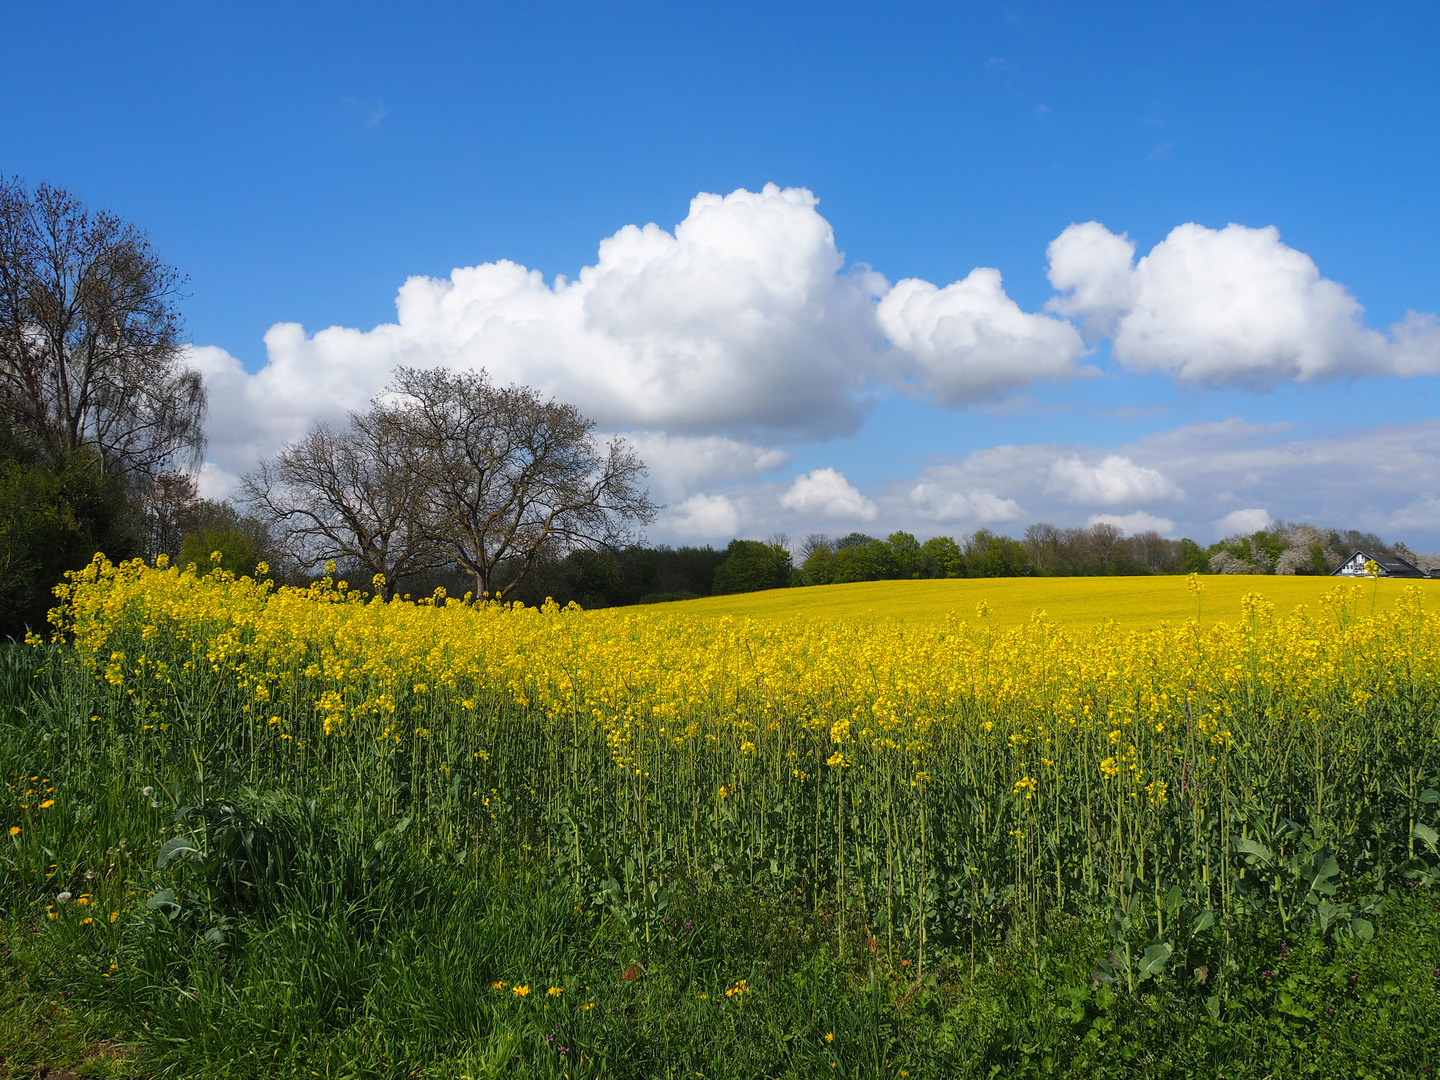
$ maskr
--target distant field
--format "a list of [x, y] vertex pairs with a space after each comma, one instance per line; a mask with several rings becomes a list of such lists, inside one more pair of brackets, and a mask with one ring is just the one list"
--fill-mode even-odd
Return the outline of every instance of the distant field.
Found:
[[[654, 605], [650, 610], [667, 614], [732, 615], [779, 619], [887, 616], [920, 622], [942, 621], [950, 611], [973, 621], [978, 603], [988, 603], [992, 625], [1001, 626], [1027, 621], [1037, 609], [1062, 626], [1089, 626], [1111, 620], [1128, 629], [1187, 620], [1196, 614], [1196, 605], [1183, 576], [1147, 577], [1010, 578], [885, 581], [794, 588]], [[1355, 585], [1336, 577], [1204, 576], [1199, 616], [1205, 625], [1238, 620], [1242, 595], [1257, 591], [1275, 603], [1277, 614], [1289, 613], [1302, 603], [1319, 610], [1319, 597], [1340, 585]], [[1387, 580], [1359, 583], [1358, 611], [1369, 614], [1373, 595], [1375, 611], [1386, 610], [1406, 584], [1419, 584], [1427, 598], [1440, 596], [1440, 580]]]

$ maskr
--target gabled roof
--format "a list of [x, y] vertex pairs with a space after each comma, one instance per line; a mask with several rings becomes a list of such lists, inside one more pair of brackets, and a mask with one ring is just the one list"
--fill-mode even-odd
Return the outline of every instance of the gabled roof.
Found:
[[1332, 576], [1354, 576], [1353, 573], [1347, 573], [1347, 568], [1359, 557], [1364, 561], [1373, 561], [1380, 567], [1381, 576], [1396, 577], [1427, 577], [1425, 573], [1409, 562], [1397, 556], [1357, 549], [1350, 557], [1345, 560]]

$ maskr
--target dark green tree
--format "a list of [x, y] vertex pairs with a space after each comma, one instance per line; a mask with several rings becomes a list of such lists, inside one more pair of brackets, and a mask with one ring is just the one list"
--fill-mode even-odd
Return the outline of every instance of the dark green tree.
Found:
[[749, 592], [781, 587], [789, 584], [793, 569], [790, 552], [780, 543], [735, 539], [727, 546], [725, 561], [715, 570], [712, 591], [715, 595]]

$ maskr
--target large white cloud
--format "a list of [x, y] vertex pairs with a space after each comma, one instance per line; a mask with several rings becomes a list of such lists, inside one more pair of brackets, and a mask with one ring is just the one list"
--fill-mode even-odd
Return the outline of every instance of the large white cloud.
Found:
[[1433, 317], [1412, 314], [1384, 335], [1363, 325], [1361, 304], [1340, 284], [1322, 276], [1311, 257], [1284, 244], [1276, 227], [1248, 228], [1234, 223], [1216, 231], [1197, 224], [1180, 225], [1133, 266], [1134, 244], [1093, 222], [1069, 226], [1048, 248], [1050, 281], [1062, 293], [1047, 304], [1047, 310], [1079, 319], [1091, 339], [1112, 335], [1112, 353], [1121, 364], [1136, 372], [1157, 371], [1184, 380], [1213, 385], [1233, 383], [1265, 388], [1287, 379], [1305, 381], [1345, 375], [1382, 374], [1416, 375], [1440, 373], [1440, 328]]
[[1026, 313], [1005, 293], [999, 270], [978, 267], [962, 280], [941, 288], [917, 278], [899, 281], [879, 303], [876, 318], [899, 356], [911, 364], [921, 386], [947, 406], [989, 399], [1041, 379], [1064, 379], [1083, 374], [1077, 362], [1086, 352], [1079, 333], [1067, 322], [1041, 314]]
[[817, 515], [827, 520], [856, 520], [866, 522], [875, 520], [879, 513], [875, 504], [861, 493], [839, 472], [832, 468], [821, 468], [796, 477], [791, 486], [779, 499], [780, 506], [798, 513]]
[[1180, 496], [1184, 493], [1157, 470], [1135, 464], [1129, 457], [1111, 454], [1095, 465], [1087, 464], [1077, 456], [1067, 456], [1056, 461], [1049, 467], [1045, 489], [1047, 493], [1057, 494], [1073, 504], [1113, 506], [1138, 503]]
[[206, 373], [217, 408], [210, 435], [222, 468], [233, 469], [299, 432], [313, 419], [338, 419], [380, 390], [397, 364], [484, 367], [498, 383], [525, 383], [576, 405], [605, 428], [662, 430], [674, 434], [759, 434], [767, 440], [826, 437], [855, 431], [864, 412], [864, 387], [882, 373], [881, 336], [874, 319], [874, 299], [887, 288], [882, 277], [866, 270], [849, 272], [811, 192], [767, 186], [761, 191], [697, 195], [673, 235], [656, 225], [626, 226], [600, 243], [597, 261], [571, 281], [559, 276], [548, 285], [539, 272], [505, 260], [454, 270], [448, 279], [412, 277], [398, 290], [396, 322], [365, 331], [335, 326], [308, 336], [297, 323], [278, 323], [266, 334], [267, 364], [252, 376], [222, 349], [196, 349], [194, 361]]
[[[1275, 430], [1221, 425], [1181, 428], [1123, 447], [1041, 445], [998, 447], [858, 487], [834, 469], [818, 469], [787, 484], [773, 482], [796, 444], [854, 433], [878, 388], [897, 387], [953, 407], [994, 399], [1037, 380], [1084, 376], [1086, 348], [1108, 337], [1120, 365], [1199, 383], [1253, 385], [1369, 372], [1408, 375], [1440, 372], [1440, 324], [1433, 315], [1410, 315], [1383, 334], [1364, 326], [1358, 301], [1270, 229], [1179, 227], [1137, 263], [1134, 243], [1094, 222], [1068, 227], [1048, 248], [1050, 281], [1058, 292], [1042, 313], [1025, 312], [1005, 293], [999, 270], [980, 268], [944, 287], [909, 277], [894, 286], [863, 266], [849, 268], [810, 191], [768, 187], [696, 197], [675, 230], [629, 225], [600, 242], [596, 260], [570, 281], [503, 261], [454, 270], [448, 278], [411, 277], [398, 292], [396, 321], [367, 330], [333, 327], [309, 334], [296, 323], [276, 323], [265, 337], [267, 363], [253, 374], [222, 349], [200, 346], [191, 353], [211, 389], [210, 458], [200, 479], [206, 495], [223, 495], [242, 473], [317, 420], [340, 421], [382, 388], [396, 364], [485, 367], [498, 382], [524, 382], [578, 406], [607, 432], [626, 432], [650, 467], [651, 493], [668, 507], [651, 530], [656, 537], [717, 539], [845, 520], [925, 530], [970, 528], [1039, 519], [1164, 523], [1203, 538], [1233, 508], [1267, 505], [1278, 515], [1353, 521], [1356, 505], [1373, 525], [1430, 518], [1419, 492], [1440, 490], [1427, 452], [1390, 444], [1377, 428], [1343, 460], [1332, 453], [1348, 436], [1300, 440]], [[1375, 471], [1413, 485], [1403, 500], [1391, 497]], [[1357, 460], [1370, 462], [1370, 483], [1352, 484]], [[1288, 493], [1285, 508], [1271, 498], [1277, 483]]]

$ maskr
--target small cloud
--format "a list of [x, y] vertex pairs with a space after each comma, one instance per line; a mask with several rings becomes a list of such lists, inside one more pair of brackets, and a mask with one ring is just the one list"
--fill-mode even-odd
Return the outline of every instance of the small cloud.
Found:
[[1044, 117], [1050, 114], [1052, 111], [1051, 107], [1044, 103], [1038, 103], [1035, 107], [1035, 113], [1037, 117]]
[[1127, 515], [1097, 514], [1089, 516], [1087, 524], [1091, 526], [1102, 523], [1114, 525], [1128, 536], [1143, 532], [1152, 531], [1173, 539], [1175, 526], [1171, 519], [1156, 516], [1144, 511], [1138, 511]]
[[1049, 467], [1045, 489], [1048, 493], [1059, 494], [1072, 504], [1087, 504], [1115, 505], [1183, 496], [1183, 492], [1157, 470], [1136, 465], [1130, 458], [1118, 455], [1108, 455], [1097, 465], [1088, 465], [1077, 456], [1058, 459]]
[[990, 490], [980, 489], [961, 491], [949, 490], [934, 482], [921, 482], [911, 488], [908, 497], [916, 512], [923, 519], [942, 523], [963, 522], [984, 526], [1017, 520], [1022, 514], [1021, 507], [1012, 499], [1000, 497]]
[[1248, 508], [1233, 511], [1213, 523], [1218, 532], [1224, 536], [1240, 534], [1246, 535], [1263, 530], [1271, 524], [1272, 518], [1265, 508]]
[[1433, 492], [1427, 492], [1399, 510], [1391, 518], [1388, 526], [1392, 528], [1416, 528], [1433, 529], [1440, 525], [1440, 501]]
[[734, 536], [738, 530], [739, 510], [735, 503], [725, 495], [697, 494], [685, 500], [667, 517], [666, 525], [678, 536], [689, 538], [712, 538]]
[[780, 505], [797, 513], [818, 513], [827, 518], [872, 521], [878, 516], [878, 507], [853, 487], [843, 475], [832, 468], [824, 468], [796, 477], [790, 489], [779, 498]]
[[360, 115], [367, 126], [377, 126], [390, 114], [388, 109], [378, 100], [369, 103], [360, 101], [351, 97], [345, 97], [344, 103], [352, 112]]

